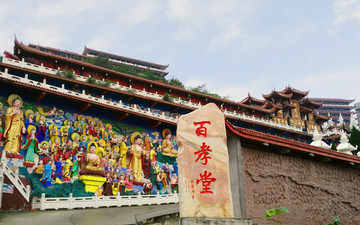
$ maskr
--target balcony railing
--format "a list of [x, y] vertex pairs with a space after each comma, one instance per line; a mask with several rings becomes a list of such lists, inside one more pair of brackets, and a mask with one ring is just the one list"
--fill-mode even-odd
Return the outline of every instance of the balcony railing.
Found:
[[[268, 126], [287, 130], [299, 132], [303, 132], [303, 128], [274, 122], [270, 119], [266, 119], [255, 117], [254, 115], [250, 116], [244, 114], [240, 114], [234, 111], [229, 112], [225, 108], [224, 115], [230, 117], [251, 122], [256, 122]], [[3, 63], [5, 64], [12, 65], [23, 68], [29, 69], [48, 74], [55, 75], [59, 70], [49, 68], [42, 65], [44, 64], [38, 65], [26, 62], [24, 60], [20, 61], [3, 57]], [[136, 89], [131, 86], [127, 87], [122, 85], [118, 83], [111, 83], [109, 87], [114, 89], [123, 91], [134, 92], [135, 95], [142, 96], [158, 100], [162, 100], [164, 96], [157, 93], [153, 93], [145, 91], [145, 89], [141, 90]], [[183, 105], [189, 107], [193, 109], [197, 109], [202, 107], [202, 103], [196, 103], [178, 98], [174, 96], [173, 101], [174, 103]], [[74, 73], [76, 76], [75, 80], [86, 82], [88, 78]], [[118, 107], [121, 107], [127, 109], [129, 108], [121, 103], [115, 103], [103, 100], [102, 98], [103, 102], [115, 105], [122, 104]], [[155, 115], [147, 108], [145, 115], [159, 117], [159, 115]], [[101, 100], [96, 98], [87, 96], [86, 98], [92, 100], [97, 101]], [[128, 109], [132, 110], [139, 112], [139, 109], [133, 108]], [[176, 119], [166, 119], [173, 122], [177, 121], [177, 117]], [[308, 133], [313, 134], [313, 131], [306, 130]], [[86, 96], [83, 90], [82, 98]], [[72, 94], [72, 91], [69, 90], [68, 93]], [[167, 116], [161, 115], [164, 119]], [[78, 97], [78, 93], [74, 92]]]

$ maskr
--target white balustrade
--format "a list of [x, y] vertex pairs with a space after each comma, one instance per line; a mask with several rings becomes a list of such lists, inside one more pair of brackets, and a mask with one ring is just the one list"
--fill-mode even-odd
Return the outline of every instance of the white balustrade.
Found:
[[[3, 72], [0, 72], [0, 78], [14, 81], [39, 87], [40, 88], [56, 91], [72, 96], [80, 97], [81, 98], [88, 101], [93, 101], [100, 102], [106, 104], [113, 103], [109, 101], [101, 98], [100, 99], [98, 98], [92, 97], [88, 95], [79, 94], [79, 93], [69, 90], [65, 89], [65, 85], [63, 83], [61, 88], [54, 86], [27, 79], [14, 75]], [[175, 122], [176, 124], [177, 120], [175, 118], [164, 116], [163, 119], [171, 122]], [[115, 106], [119, 108], [128, 108], [120, 102], [119, 103], [121, 104], [115, 105]], [[137, 109], [135, 110], [141, 113], [145, 114], [147, 113]]]
[[[262, 120], [253, 116], [251, 117], [244, 114], [239, 114], [236, 112], [228, 113], [225, 108], [224, 115], [235, 117], [241, 119], [250, 121], [254, 121], [268, 125], [290, 130], [298, 131], [302, 132], [302, 128], [299, 128], [274, 122], [271, 120]], [[59, 67], [58, 70], [46, 67], [24, 62], [24, 58], [20, 61], [3, 57], [2, 63], [17, 66], [24, 68], [35, 70], [41, 72], [48, 73], [54, 75], [61, 69]], [[156, 92], [154, 93], [148, 92], [144, 89], [137, 92], [136, 94], [160, 100], [164, 97]], [[191, 100], [187, 101], [174, 98], [174, 102], [190, 107], [195, 108], [201, 108], [201, 103], [193, 103]], [[117, 82], [118, 83], [109, 85], [115, 89], [129, 91], [133, 91], [132, 84], [128, 87], [121, 85]], [[83, 76], [78, 75], [74, 73], [76, 76], [76, 80], [86, 82], [87, 78]], [[309, 131], [310, 135], [314, 132]], [[7, 73], [7, 67], [4, 72]], [[27, 80], [27, 73], [25, 77]], [[95, 100], [98, 101], [100, 100]], [[121, 101], [120, 104], [121, 106]]]
[[100, 196], [78, 197], [73, 197], [72, 193], [69, 197], [53, 198], [45, 198], [44, 192], [39, 199], [39, 197], [33, 197], [32, 204], [32, 209], [38, 209], [42, 210], [53, 209], [57, 210], [60, 209], [80, 209], [89, 208], [110, 207], [133, 206], [149, 205], [170, 204], [179, 203], [179, 194], [149, 195], [129, 195], [121, 196], [119, 191], [116, 196]]

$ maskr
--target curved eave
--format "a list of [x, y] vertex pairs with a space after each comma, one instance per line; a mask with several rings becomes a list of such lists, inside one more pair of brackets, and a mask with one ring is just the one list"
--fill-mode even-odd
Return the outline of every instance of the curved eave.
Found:
[[316, 109], [322, 106], [323, 104], [323, 102], [318, 102], [312, 101], [308, 98], [304, 98], [301, 102], [300, 105], [308, 108], [312, 108]]
[[263, 97], [267, 100], [271, 100], [272, 98], [276, 99], [274, 98], [290, 99], [293, 95], [293, 93], [288, 94], [284, 94], [277, 91], [273, 91], [269, 94], [265, 95], [263, 93]]
[[295, 108], [296, 106], [286, 103], [284, 105], [283, 103], [283, 108]]
[[253, 110], [268, 114], [271, 114], [275, 112], [276, 108], [274, 107], [270, 109], [264, 109], [259, 106], [259, 107], [249, 105], [241, 104], [240, 105], [240, 106], [246, 108], [250, 110]]
[[261, 106], [260, 107], [260, 108], [265, 109], [271, 109], [271, 111], [274, 107], [277, 108], [276, 105], [271, 103], [272, 102], [267, 101]]
[[258, 103], [256, 104], [261, 105], [267, 102], [266, 100], [257, 99], [257, 98], [250, 96], [250, 94], [248, 94], [248, 97], [247, 97], [241, 101], [239, 102], [242, 104], [246, 104], [250, 105], [252, 103], [256, 103], [254, 104]]
[[295, 89], [291, 87], [287, 87], [282, 91], [279, 92], [286, 94], [293, 93], [302, 97], [304, 97], [308, 95], [309, 93], [309, 91], [300, 91]]
[[54, 51], [61, 52], [67, 54], [74, 55], [80, 57], [84, 57], [83, 55], [70, 51], [58, 49], [51, 47], [43, 46], [29, 43], [29, 45], [28, 46], [35, 49], [37, 48], [41, 48], [46, 49], [50, 51]]
[[5, 50], [3, 54], [9, 58], [16, 60], [20, 60], [16, 55], [9, 53], [11, 52], [6, 51]]
[[314, 110], [313, 109], [302, 106], [300, 106], [300, 111], [302, 112], [306, 111], [307, 112], [313, 112]]
[[332, 158], [344, 161], [356, 163], [360, 163], [360, 157], [350, 155], [318, 147], [303, 143], [283, 138], [266, 134], [252, 130], [247, 129], [234, 126], [229, 121], [225, 120], [226, 125], [229, 130], [234, 134], [242, 138], [254, 141], [261, 143], [268, 143], [268, 144], [280, 147], [284, 147], [298, 151], [326, 157]]
[[330, 116], [326, 116], [318, 114], [314, 114], [315, 121], [316, 120], [322, 120], [327, 121], [331, 118], [333, 117]]

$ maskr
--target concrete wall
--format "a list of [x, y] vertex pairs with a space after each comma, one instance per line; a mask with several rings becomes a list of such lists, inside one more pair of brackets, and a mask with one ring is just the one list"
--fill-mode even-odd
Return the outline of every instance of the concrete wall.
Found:
[[303, 158], [292, 156], [291, 152], [286, 155], [282, 155], [259, 150], [249, 147], [244, 147], [238, 137], [229, 137], [228, 142], [230, 161], [230, 170], [233, 199], [236, 215], [240, 215], [244, 218], [248, 218], [253, 220], [254, 224], [270, 224], [270, 222], [264, 218], [264, 213], [269, 209], [284, 206], [289, 209], [289, 213], [284, 215], [282, 219], [283, 224], [302, 224], [306, 225], [328, 223], [332, 222], [332, 217], [336, 216], [340, 218], [342, 224], [360, 224], [360, 170], [350, 166], [345, 166], [339, 163], [330, 161], [325, 163]]

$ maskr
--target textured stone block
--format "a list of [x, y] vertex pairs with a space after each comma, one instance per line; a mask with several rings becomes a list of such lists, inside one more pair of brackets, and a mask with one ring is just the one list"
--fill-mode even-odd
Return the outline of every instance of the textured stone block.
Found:
[[215, 104], [211, 103], [203, 107], [179, 118], [177, 130], [177, 138], [179, 149], [178, 154], [179, 176], [180, 210], [180, 217], [204, 217], [233, 218], [234, 215], [230, 187], [228, 150], [226, 140], [226, 130], [225, 126], [224, 115]]

